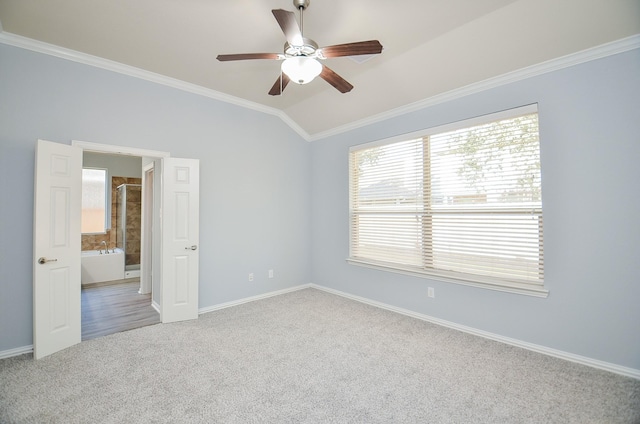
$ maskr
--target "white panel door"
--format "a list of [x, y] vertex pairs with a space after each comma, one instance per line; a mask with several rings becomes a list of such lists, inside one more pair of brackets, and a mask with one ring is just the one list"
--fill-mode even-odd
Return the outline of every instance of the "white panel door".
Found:
[[81, 193], [82, 149], [62, 144], [39, 140], [36, 147], [34, 215], [34, 252], [33, 285], [34, 357], [38, 359], [81, 342], [81, 266], [80, 262], [81, 240]]
[[194, 319], [198, 318], [199, 242], [199, 161], [195, 159], [162, 158], [161, 228], [162, 238], [161, 315], [163, 323]]

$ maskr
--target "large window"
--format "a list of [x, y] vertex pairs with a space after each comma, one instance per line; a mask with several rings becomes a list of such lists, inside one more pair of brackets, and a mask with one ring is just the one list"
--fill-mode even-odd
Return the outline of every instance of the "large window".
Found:
[[350, 152], [350, 263], [427, 276], [449, 281], [542, 296], [548, 294], [543, 286], [543, 236], [538, 119], [537, 106], [533, 105], [433, 129], [398, 138], [353, 147]]
[[107, 169], [96, 169], [84, 168], [82, 171], [82, 201], [81, 230], [83, 234], [90, 233], [106, 233], [107, 201]]

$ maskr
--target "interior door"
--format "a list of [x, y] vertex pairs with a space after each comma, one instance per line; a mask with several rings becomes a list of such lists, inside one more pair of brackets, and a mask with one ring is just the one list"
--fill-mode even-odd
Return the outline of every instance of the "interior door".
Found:
[[161, 317], [163, 323], [194, 319], [198, 318], [199, 240], [199, 163], [198, 159], [161, 158], [161, 215], [160, 220], [162, 243], [161, 264]]
[[62, 144], [38, 140], [36, 148], [35, 175], [34, 222], [33, 315], [34, 329], [33, 341], [35, 358], [39, 359], [80, 342], [81, 338], [81, 297], [80, 293], [81, 277], [80, 251], [81, 247], [81, 193], [82, 149]]

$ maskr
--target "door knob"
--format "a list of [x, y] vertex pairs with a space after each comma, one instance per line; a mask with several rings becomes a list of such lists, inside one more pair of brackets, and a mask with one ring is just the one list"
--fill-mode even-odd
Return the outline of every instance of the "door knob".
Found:
[[48, 262], [55, 262], [58, 260], [56, 259], [47, 259], [44, 257], [40, 257], [37, 262], [40, 264], [44, 264]]
[[193, 245], [189, 247], [185, 247], [185, 250], [195, 250], [197, 249], [197, 245]]

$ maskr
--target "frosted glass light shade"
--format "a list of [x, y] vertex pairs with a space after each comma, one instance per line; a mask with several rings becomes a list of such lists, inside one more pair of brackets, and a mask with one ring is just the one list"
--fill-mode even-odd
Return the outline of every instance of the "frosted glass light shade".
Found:
[[305, 84], [311, 81], [321, 73], [322, 69], [322, 65], [315, 59], [302, 56], [289, 58], [283, 61], [281, 68], [283, 73], [284, 73], [294, 82], [298, 84]]

